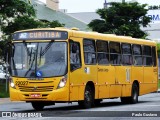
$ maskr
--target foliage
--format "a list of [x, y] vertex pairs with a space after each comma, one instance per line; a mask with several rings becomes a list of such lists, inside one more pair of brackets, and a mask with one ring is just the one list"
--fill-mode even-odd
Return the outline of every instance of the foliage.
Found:
[[140, 29], [140, 26], [146, 27], [151, 20], [150, 19], [148, 16], [146, 16], [148, 10], [144, 8], [148, 5], [144, 4], [140, 5], [140, 4], [136, 2], [132, 3], [113, 3], [115, 2], [111, 3], [111, 7], [102, 9], [98, 9], [97, 12], [100, 15], [101, 19], [102, 20], [96, 19], [94, 20], [89, 23], [88, 26], [94, 31], [96, 31], [102, 33], [107, 33], [120, 35], [131, 36], [137, 38], [144, 38], [148, 35], [145, 32]]
[[2, 19], [6, 19], [11, 17], [13, 18], [24, 15], [31, 16], [35, 16], [35, 11], [32, 5], [31, 4], [27, 4], [27, 3], [21, 0], [0, 0], [0, 14], [2, 15]]
[[6, 89], [6, 80], [0, 80], [0, 98], [5, 98], [9, 97], [9, 84], [7, 84], [7, 92]]
[[[46, 21], [43, 21], [36, 19], [36, 12], [31, 4], [23, 1], [25, 0], [0, 0], [0, 22], [1, 26], [0, 27], [0, 31], [2, 31], [3, 35], [1, 39], [0, 39], [1, 44], [0, 49], [0, 55], [2, 54], [2, 50], [5, 48], [4, 44], [11, 40], [11, 36], [13, 32], [20, 30], [36, 28], [45, 27], [61, 27], [65, 25], [63, 24], [62, 24], [57, 21], [51, 21], [51, 22], [44, 20]], [[3, 40], [2, 42], [1, 40], [2, 38]]]
[[157, 43], [157, 49], [159, 56], [160, 54], [160, 43]]

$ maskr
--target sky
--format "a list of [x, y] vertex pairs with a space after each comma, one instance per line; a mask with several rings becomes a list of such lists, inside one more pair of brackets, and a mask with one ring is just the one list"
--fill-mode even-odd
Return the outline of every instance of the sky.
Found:
[[[67, 9], [67, 12], [70, 13], [85, 12], [94, 12], [99, 8], [103, 8], [103, 4], [105, 0], [64, 0], [59, 0], [60, 4], [59, 2], [59, 8], [62, 9]], [[150, 5], [160, 5], [160, 0], [137, 0], [138, 2], [143, 4], [146, 3]], [[106, 0], [107, 1], [123, 1], [121, 0]], [[47, 0], [39, 0], [44, 2]], [[132, 1], [130, 0], [125, 0], [126, 2], [128, 1]]]
[[94, 12], [99, 8], [103, 8], [103, 6], [104, 0], [59, 0], [60, 2], [59, 6], [61, 10], [62, 9], [67, 9], [68, 14], [69, 13], [76, 12]]
[[[59, 8], [62, 9], [67, 9], [68, 14], [69, 13], [82, 12], [94, 12], [99, 8], [103, 8], [103, 6], [104, 0], [59, 0]], [[39, 0], [44, 2], [46, 1], [44, 0]]]

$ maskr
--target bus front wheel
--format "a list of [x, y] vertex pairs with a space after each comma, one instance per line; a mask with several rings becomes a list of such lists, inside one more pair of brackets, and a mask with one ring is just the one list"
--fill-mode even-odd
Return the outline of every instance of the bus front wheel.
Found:
[[83, 101], [79, 101], [78, 103], [80, 107], [85, 108], [91, 108], [93, 104], [94, 99], [92, 90], [90, 86], [86, 86], [84, 94], [84, 100]]
[[32, 106], [35, 110], [39, 111], [43, 110], [44, 106], [42, 103], [38, 102], [31, 102]]

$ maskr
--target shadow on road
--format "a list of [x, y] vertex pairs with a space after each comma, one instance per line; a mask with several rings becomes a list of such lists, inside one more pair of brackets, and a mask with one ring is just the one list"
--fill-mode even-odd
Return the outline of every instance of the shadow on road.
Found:
[[[43, 117], [103, 117], [101, 116], [105, 117], [110, 116], [110, 117], [119, 116], [119, 117], [124, 116], [128, 116], [130, 117], [132, 113], [132, 111], [107, 111], [107, 108], [113, 107], [124, 106], [128, 106], [133, 105], [135, 104], [123, 104], [120, 102], [102, 102], [100, 105], [93, 108], [87, 109], [82, 109], [77, 105], [60, 106], [55, 107], [57, 106], [56, 105], [52, 107], [51, 105], [48, 109], [47, 107], [42, 111], [36, 111], [32, 109], [32, 110], [19, 111], [22, 113], [41, 113]], [[140, 101], [140, 102], [135, 105], [137, 105], [138, 104], [142, 104], [150, 102], [151, 101]], [[95, 108], [101, 108], [106, 111], [96, 111], [95, 112]], [[106, 110], [105, 109], [106, 107]]]
[[[80, 106], [76, 105], [68, 104], [68, 106], [64, 105], [65, 106], [59, 106], [53, 105], [48, 108], [49, 107], [44, 107], [43, 111], [47, 111], [45, 112], [50, 111], [57, 111], [55, 112], [60, 111], [69, 111], [67, 110], [73, 111], [77, 111], [75, 110], [82, 111], [80, 110], [84, 111], [86, 109], [82, 109]], [[124, 104], [120, 102], [103, 102], [98, 105], [92, 108], [88, 109], [87, 110], [87, 111], [91, 110], [95, 108], [102, 108], [109, 107], [122, 106], [126, 106], [133, 105], [135, 104]], [[136, 104], [137, 106], [137, 104], [141, 104], [146, 103], [151, 101], [138, 101], [140, 102]], [[22, 111], [20, 112], [31, 112], [35, 111], [33, 108], [32, 110], [28, 110]]]

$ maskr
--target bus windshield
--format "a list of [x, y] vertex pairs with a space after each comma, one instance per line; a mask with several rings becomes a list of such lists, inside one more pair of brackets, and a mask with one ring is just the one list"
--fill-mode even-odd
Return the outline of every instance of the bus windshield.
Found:
[[13, 56], [11, 60], [12, 76], [23, 77], [33, 78], [34, 77], [43, 77], [61, 76], [65, 75], [67, 71], [67, 43], [65, 42], [56, 42], [50, 41], [52, 42], [32, 42], [14, 43], [13, 48]]

